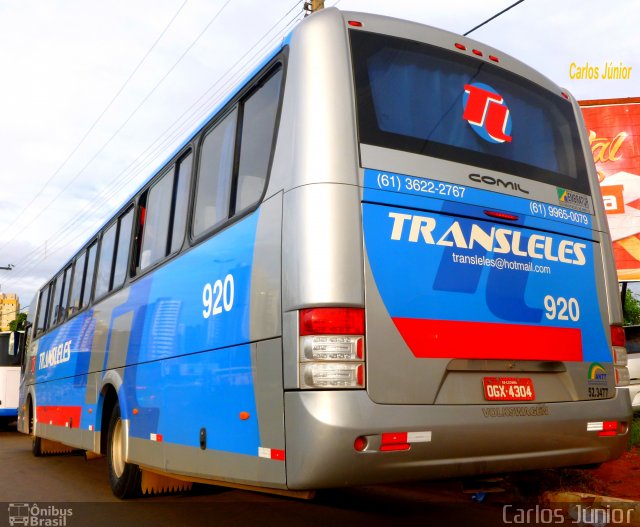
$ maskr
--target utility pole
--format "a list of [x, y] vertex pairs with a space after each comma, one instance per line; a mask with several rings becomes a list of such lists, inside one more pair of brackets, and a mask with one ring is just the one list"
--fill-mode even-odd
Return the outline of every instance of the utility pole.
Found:
[[308, 14], [312, 14], [324, 8], [324, 0], [311, 0], [304, 3], [304, 9], [307, 13], [308, 16]]

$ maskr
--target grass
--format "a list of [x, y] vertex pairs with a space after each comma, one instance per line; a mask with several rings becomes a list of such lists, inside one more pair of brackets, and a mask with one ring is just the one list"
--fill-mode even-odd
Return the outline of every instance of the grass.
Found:
[[630, 431], [630, 435], [628, 445], [629, 450], [635, 447], [640, 447], [640, 412], [634, 413], [634, 418], [631, 424]]

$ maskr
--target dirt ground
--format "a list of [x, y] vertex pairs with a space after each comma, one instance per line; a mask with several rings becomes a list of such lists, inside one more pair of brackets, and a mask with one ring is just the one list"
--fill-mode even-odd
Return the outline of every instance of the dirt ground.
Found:
[[599, 493], [613, 497], [640, 501], [640, 450], [636, 447], [627, 452], [619, 459], [602, 464], [599, 468], [592, 470], [590, 475], [596, 485], [600, 486]]

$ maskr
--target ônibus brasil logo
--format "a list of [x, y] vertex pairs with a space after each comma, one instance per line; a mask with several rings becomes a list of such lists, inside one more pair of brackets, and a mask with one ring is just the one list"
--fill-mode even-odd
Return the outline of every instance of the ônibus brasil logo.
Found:
[[512, 125], [509, 109], [505, 103], [503, 97], [496, 92], [493, 88], [483, 83], [473, 83], [464, 85], [465, 91], [463, 98], [464, 113], [463, 117], [477, 134], [485, 140], [494, 143], [511, 142], [512, 138], [510, 134]]

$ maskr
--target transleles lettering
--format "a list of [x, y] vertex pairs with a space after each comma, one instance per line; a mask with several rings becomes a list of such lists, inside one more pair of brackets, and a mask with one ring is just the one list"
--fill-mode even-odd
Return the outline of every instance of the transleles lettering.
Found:
[[552, 237], [541, 234], [531, 234], [527, 240], [523, 240], [522, 231], [501, 227], [492, 226], [489, 231], [474, 223], [469, 233], [465, 235], [458, 221], [454, 221], [449, 227], [444, 230], [438, 228], [437, 220], [433, 217], [389, 212], [389, 217], [394, 220], [391, 232], [391, 240], [403, 240], [413, 243], [421, 241], [427, 244], [464, 249], [473, 249], [477, 246], [489, 252], [553, 261], [582, 266], [587, 262], [584, 252], [586, 244], [564, 239], [559, 242]]

